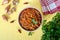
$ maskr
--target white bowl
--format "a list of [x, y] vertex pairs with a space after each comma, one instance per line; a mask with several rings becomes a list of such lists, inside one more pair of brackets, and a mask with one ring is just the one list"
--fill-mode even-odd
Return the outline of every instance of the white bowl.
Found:
[[38, 9], [34, 7], [26, 7], [24, 8], [20, 11], [20, 12], [18, 16], [18, 20], [19, 26], [21, 26], [21, 28], [27, 31], [31, 31], [30, 30], [28, 30], [24, 29], [19, 22], [19, 17], [21, 12], [26, 9], [29, 8], [33, 8], [39, 11], [42, 19], [41, 22], [40, 26], [34, 30], [31, 30], [34, 31], [40, 27], [42, 25], [43, 21], [43, 17], [39, 9]]

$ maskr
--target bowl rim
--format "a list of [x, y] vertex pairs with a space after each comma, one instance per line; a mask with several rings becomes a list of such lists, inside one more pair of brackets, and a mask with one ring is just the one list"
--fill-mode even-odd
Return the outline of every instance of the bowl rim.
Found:
[[[30, 7], [26, 7], [21, 10], [18, 15], [18, 20], [19, 28], [20, 26], [23, 30], [28, 31], [34, 31], [41, 27], [41, 26], [43, 23], [43, 16], [39, 9], [34, 7], [28, 6]], [[28, 30], [22, 27], [22, 26], [19, 22], [19, 16], [20, 16], [22, 11], [26, 9], [28, 9], [29, 8], [33, 8], [40, 12], [41, 18], [41, 23], [39, 27], [33, 30]]]

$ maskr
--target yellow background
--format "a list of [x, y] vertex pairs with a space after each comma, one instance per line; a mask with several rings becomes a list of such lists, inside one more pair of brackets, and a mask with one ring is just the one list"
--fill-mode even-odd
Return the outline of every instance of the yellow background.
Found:
[[[35, 33], [31, 36], [28, 36], [28, 34], [29, 32], [21, 28], [18, 23], [18, 16], [22, 9], [26, 7], [34, 7], [40, 10], [40, 11], [42, 14], [40, 2], [39, 0], [20, 0], [19, 4], [17, 6], [17, 11], [10, 15], [10, 18], [8, 22], [6, 22], [6, 21], [2, 19], [2, 15], [5, 14], [6, 14], [5, 8], [7, 8], [5, 7], [11, 3], [12, 4], [11, 2], [8, 4], [1, 5], [3, 1], [4, 0], [0, 0], [0, 40], [40, 40], [43, 33], [42, 34], [42, 29], [41, 28], [42, 26], [38, 28], [37, 30], [33, 31]], [[43, 15], [43, 19], [45, 19], [49, 21], [50, 19], [51, 21], [51, 18], [56, 14], [50, 14], [48, 15]], [[17, 20], [13, 23], [10, 23], [11, 20], [15, 20], [13, 19]], [[18, 29], [21, 29], [22, 33], [20, 33], [19, 34]], [[23, 4], [26, 2], [30, 3], [28, 4]]]

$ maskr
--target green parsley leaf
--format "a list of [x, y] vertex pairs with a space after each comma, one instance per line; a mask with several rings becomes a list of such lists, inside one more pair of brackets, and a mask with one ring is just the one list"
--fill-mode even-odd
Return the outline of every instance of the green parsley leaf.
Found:
[[31, 21], [35, 26], [38, 22], [33, 18], [32, 17]]

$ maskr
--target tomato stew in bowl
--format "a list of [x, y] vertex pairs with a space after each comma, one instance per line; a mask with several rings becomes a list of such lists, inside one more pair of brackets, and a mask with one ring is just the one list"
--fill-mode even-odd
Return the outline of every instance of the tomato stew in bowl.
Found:
[[39, 28], [42, 23], [42, 15], [41, 14], [37, 9], [33, 8], [27, 8], [23, 10], [22, 10], [20, 14], [19, 13], [19, 17], [18, 21], [21, 27], [26, 30], [28, 31], [32, 31], [37, 29], [38, 28]]

